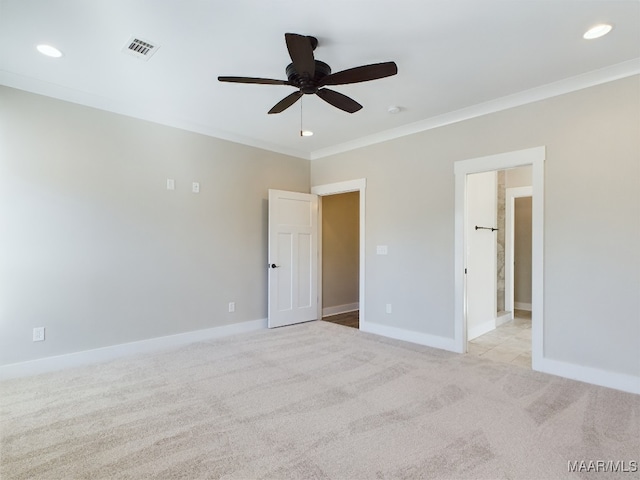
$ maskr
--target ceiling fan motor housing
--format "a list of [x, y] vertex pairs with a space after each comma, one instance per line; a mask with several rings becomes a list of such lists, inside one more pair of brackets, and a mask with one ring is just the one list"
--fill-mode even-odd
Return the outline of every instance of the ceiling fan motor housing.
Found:
[[305, 71], [301, 76], [296, 70], [293, 63], [290, 63], [286, 68], [286, 73], [289, 83], [299, 88], [302, 93], [307, 94], [315, 94], [318, 90], [318, 85], [321, 79], [331, 74], [331, 69], [329, 65], [319, 60], [315, 60], [315, 73], [313, 78], [310, 78], [308, 74]]

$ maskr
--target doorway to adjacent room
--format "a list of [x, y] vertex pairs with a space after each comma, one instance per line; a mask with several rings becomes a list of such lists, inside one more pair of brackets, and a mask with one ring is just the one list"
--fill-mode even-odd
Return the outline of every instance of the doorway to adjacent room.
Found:
[[[543, 349], [543, 242], [543, 230], [544, 224], [543, 207], [545, 147], [537, 147], [529, 149], [456, 162], [455, 167], [455, 252], [454, 260], [455, 298], [455, 324], [454, 331], [457, 351], [463, 353], [475, 349], [469, 346], [468, 341], [485, 334], [498, 335], [494, 330], [498, 323], [497, 302], [494, 297], [489, 298], [493, 314], [485, 321], [477, 316], [480, 310], [489, 312], [488, 308], [478, 309], [475, 302], [480, 297], [479, 304], [486, 301], [488, 297], [476, 295], [475, 284], [484, 284], [484, 280], [470, 279], [470, 268], [474, 269], [473, 275], [479, 276], [496, 286], [495, 276], [497, 267], [491, 262], [485, 262], [488, 267], [478, 266], [471, 257], [470, 247], [473, 242], [470, 236], [484, 234], [484, 238], [494, 251], [494, 239], [485, 235], [495, 235], [497, 227], [497, 218], [489, 215], [488, 220], [483, 220], [486, 224], [470, 224], [468, 207], [473, 188], [469, 190], [469, 179], [476, 174], [487, 174], [487, 177], [495, 176], [497, 171], [526, 166], [531, 166], [532, 211], [531, 230], [532, 244], [531, 261], [531, 340], [523, 339], [522, 343], [531, 344], [531, 367], [536, 370], [542, 359]], [[479, 253], [480, 257], [485, 257], [496, 254]], [[499, 346], [498, 339], [494, 339], [496, 344], [492, 348]], [[482, 270], [490, 267], [490, 271]], [[493, 191], [495, 196], [495, 182]]]
[[359, 179], [312, 187], [312, 193], [320, 197], [319, 219], [320, 231], [320, 240], [319, 296], [320, 302], [318, 318], [349, 327], [362, 329], [366, 322], [364, 305], [365, 281], [364, 275], [365, 253], [365, 199], [366, 179]]

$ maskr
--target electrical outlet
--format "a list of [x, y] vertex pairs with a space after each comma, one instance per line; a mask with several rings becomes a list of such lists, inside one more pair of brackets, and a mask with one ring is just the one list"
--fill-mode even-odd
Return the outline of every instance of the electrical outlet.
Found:
[[230, 313], [234, 313], [235, 311], [235, 306], [236, 308], [235, 302], [229, 302], [228, 307], [229, 314]]
[[195, 193], [199, 193], [200, 191], [200, 186], [198, 182], [193, 182], [192, 185], [192, 192]]
[[45, 339], [45, 327], [35, 327], [37, 328], [33, 328], [33, 341], [35, 342], [44, 341]]
[[386, 303], [386, 312], [387, 314], [391, 314], [392, 312], [392, 304], [388, 303], [387, 305]]

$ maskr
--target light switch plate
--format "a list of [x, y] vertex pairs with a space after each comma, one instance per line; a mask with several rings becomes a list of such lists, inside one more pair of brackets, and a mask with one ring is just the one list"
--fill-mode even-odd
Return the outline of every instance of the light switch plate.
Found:
[[387, 255], [388, 253], [388, 247], [385, 245], [378, 245], [376, 251], [377, 255]]
[[168, 190], [175, 190], [175, 180], [173, 179], [167, 179], [166, 184], [167, 191]]
[[192, 192], [195, 193], [199, 193], [200, 190], [200, 186], [198, 182], [193, 182], [192, 185]]
[[36, 327], [34, 328], [33, 329], [33, 341], [35, 342], [44, 341], [45, 339], [45, 327]]

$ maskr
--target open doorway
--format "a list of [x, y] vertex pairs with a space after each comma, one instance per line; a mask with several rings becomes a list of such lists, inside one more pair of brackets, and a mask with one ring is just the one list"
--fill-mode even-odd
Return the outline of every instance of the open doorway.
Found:
[[[323, 286], [325, 284], [322, 264], [324, 263], [324, 241], [319, 242], [320, 267], [318, 271], [319, 298], [318, 319], [334, 314], [343, 309], [357, 309], [357, 324], [359, 329], [366, 330], [365, 303], [365, 277], [364, 273], [365, 265], [365, 209], [366, 179], [358, 179], [341, 182], [315, 186], [311, 188], [311, 193], [321, 197], [319, 213], [320, 238], [323, 238], [324, 211], [323, 207], [333, 203], [331, 197], [336, 197], [337, 207], [340, 208], [341, 198], [347, 199], [357, 204], [357, 210], [351, 205], [352, 213], [345, 220], [353, 224], [356, 220], [352, 215], [357, 214], [357, 259], [350, 259], [351, 267], [355, 261], [357, 265], [357, 305], [353, 302], [344, 303], [344, 297], [336, 297], [329, 293], [333, 300], [324, 301], [325, 296]], [[350, 193], [356, 194], [350, 197], [340, 197], [341, 195]], [[352, 282], [349, 287], [353, 291], [354, 286]], [[336, 272], [327, 272], [328, 275], [334, 275]], [[340, 315], [350, 315], [347, 311]], [[349, 248], [353, 253], [353, 244]], [[354, 276], [352, 269], [351, 277], [352, 281]], [[353, 240], [354, 234], [349, 234]], [[337, 305], [329, 305], [333, 302]], [[332, 216], [330, 211], [328, 217]]]
[[495, 361], [531, 368], [531, 286], [532, 232], [531, 228], [532, 196], [532, 166], [508, 169], [467, 175], [467, 307], [467, 351], [471, 354]]
[[321, 232], [322, 258], [320, 267], [322, 271], [322, 294], [321, 298], [322, 314], [322, 320], [341, 325], [359, 329], [359, 191], [321, 196]]
[[[543, 359], [544, 323], [543, 319], [544, 307], [543, 255], [544, 221], [543, 198], [544, 188], [544, 162], [546, 155], [544, 146], [459, 161], [454, 164], [455, 180], [455, 238], [454, 253], [455, 309], [454, 335], [456, 352], [464, 353], [468, 352], [468, 323], [470, 316], [468, 266], [468, 244], [471, 231], [475, 232], [475, 227], [469, 228], [466, 209], [468, 204], [468, 196], [467, 182], [470, 175], [485, 172], [495, 172], [523, 166], [531, 166], [532, 212], [531, 228], [532, 234], [531, 293], [531, 369], [540, 370]], [[485, 233], [494, 231], [481, 229]], [[491, 225], [477, 225], [491, 227]]]

